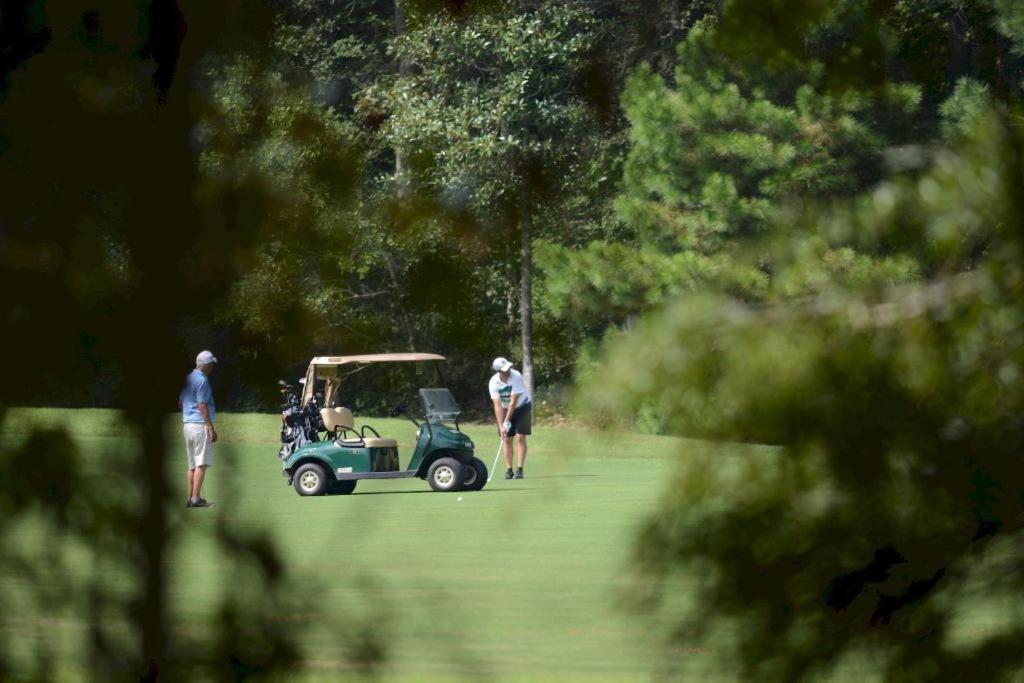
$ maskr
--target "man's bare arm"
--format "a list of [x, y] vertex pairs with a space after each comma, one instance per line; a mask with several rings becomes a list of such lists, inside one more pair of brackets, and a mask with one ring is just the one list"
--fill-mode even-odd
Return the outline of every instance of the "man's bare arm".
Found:
[[504, 420], [503, 415], [503, 408], [500, 399], [492, 399], [494, 409], [494, 413], [499, 431], [504, 437], [504, 429], [503, 424]]
[[515, 393], [512, 393], [509, 400], [509, 404], [503, 421], [510, 421], [515, 409], [517, 401], [519, 395]]
[[198, 403], [197, 406], [205, 424], [211, 435], [211, 442], [216, 442], [218, 437], [208, 410], [207, 404], [203, 403]]

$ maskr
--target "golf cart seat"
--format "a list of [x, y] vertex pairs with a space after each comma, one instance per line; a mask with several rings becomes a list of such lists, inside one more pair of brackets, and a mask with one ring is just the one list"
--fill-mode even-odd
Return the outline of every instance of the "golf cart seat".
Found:
[[333, 408], [323, 408], [320, 412], [325, 427], [328, 432], [351, 432], [356, 433], [354, 426], [354, 418], [352, 412], [347, 408], [339, 407]]
[[[354, 428], [354, 417], [350, 409], [341, 407], [323, 408], [320, 412], [326, 429], [330, 432], [336, 433], [343, 443], [348, 442], [371, 448], [397, 448], [397, 441], [393, 439], [380, 437], [372, 427], [364, 426], [360, 432]], [[376, 436], [368, 437], [363, 435], [368, 428]]]
[[362, 440], [368, 448], [397, 448], [397, 440], [391, 438], [375, 437], [366, 437]]

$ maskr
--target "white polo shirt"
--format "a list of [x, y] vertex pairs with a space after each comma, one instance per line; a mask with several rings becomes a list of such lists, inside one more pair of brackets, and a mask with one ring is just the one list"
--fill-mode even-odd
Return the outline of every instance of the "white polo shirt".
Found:
[[512, 394], [517, 394], [516, 410], [532, 400], [521, 373], [513, 368], [509, 373], [509, 379], [507, 383], [503, 382], [500, 377], [500, 373], [495, 373], [490, 380], [488, 386], [490, 397], [494, 399], [499, 398], [503, 407], [507, 408]]

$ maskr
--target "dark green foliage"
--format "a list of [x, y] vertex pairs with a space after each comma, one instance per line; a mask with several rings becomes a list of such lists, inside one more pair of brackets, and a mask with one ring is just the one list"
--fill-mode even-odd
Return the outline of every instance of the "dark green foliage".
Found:
[[960, 80], [951, 97], [940, 106], [941, 121], [940, 130], [944, 139], [953, 142], [969, 139], [978, 128], [991, 113], [992, 102], [987, 87], [974, 80], [965, 78]]
[[1018, 460], [1024, 436], [1019, 375], [1024, 359], [1023, 250], [1018, 186], [1024, 174], [1024, 139], [987, 114], [955, 151], [944, 151], [922, 177], [893, 179], [849, 206], [810, 210], [777, 226], [787, 237], [776, 256], [777, 282], [786, 283], [790, 269], [800, 273], [802, 244], [808, 240], [855, 242], [861, 250], [911, 230], [909, 245], [924, 245], [933, 273], [918, 284], [879, 289], [833, 279], [819, 295], [790, 304], [782, 283], [769, 308], [749, 308], [734, 300], [704, 296], [681, 301], [611, 344], [609, 360], [584, 396], [601, 413], [652, 399], [675, 430], [780, 444], [776, 452], [752, 455], [727, 467], [698, 458], [684, 467], [666, 497], [664, 513], [652, 520], [637, 548], [649, 599], [672, 593], [676, 571], [710, 566], [703, 603], [681, 616], [681, 640], [690, 645], [726, 622], [734, 629], [745, 675], [752, 680], [792, 680], [832, 670], [846, 654], [871, 652], [881, 659], [885, 676], [925, 681], [947, 671], [979, 671], [987, 678], [1017, 670], [1024, 658], [1008, 646], [1024, 626], [1015, 620], [987, 638], [957, 630], [956, 614], [970, 603], [966, 587], [979, 586], [1011, 602], [1024, 586], [998, 569], [1022, 535], [1024, 472]]
[[519, 201], [519, 188], [529, 183], [535, 185], [539, 195], [551, 190], [580, 161], [587, 142], [581, 135], [588, 124], [588, 110], [575, 89], [596, 39], [595, 18], [577, 3], [541, 4], [535, 9], [511, 5], [505, 12], [480, 14], [459, 22], [439, 15], [421, 18], [395, 44], [396, 57], [416, 63], [415, 72], [398, 80], [386, 95], [392, 114], [387, 126], [394, 145], [427, 163], [421, 167], [426, 181], [452, 204], [469, 204], [489, 219]]
[[394, 2], [389, 0], [288, 0], [281, 2], [277, 30], [274, 37], [275, 47], [288, 58], [283, 63], [293, 65], [296, 73], [290, 74], [301, 81], [311, 77], [317, 100], [338, 111], [351, 112], [362, 90], [385, 74], [394, 70], [393, 62], [386, 53], [385, 45], [394, 32]]
[[[918, 91], [912, 86], [894, 86], [875, 92], [830, 93], [823, 89], [820, 63], [791, 69], [785, 78], [770, 78], [716, 52], [714, 30], [698, 27], [680, 45], [673, 87], [644, 67], [631, 77], [624, 96], [632, 144], [624, 169], [623, 192], [617, 203], [619, 216], [633, 237], [624, 243], [595, 242], [576, 252], [549, 246], [540, 253], [547, 283], [545, 303], [556, 314], [586, 320], [619, 323], [681, 293], [714, 287], [754, 301], [762, 296], [772, 269], [769, 260], [751, 263], [739, 257], [746, 242], [763, 237], [774, 210], [790, 202], [858, 192], [881, 176], [881, 152], [890, 141], [875, 122], [886, 117], [909, 117], [917, 102]], [[838, 257], [837, 268], [844, 268], [846, 259]], [[825, 259], [825, 270], [836, 259]]]
[[[233, 3], [192, 3], [185, 12], [176, 3], [70, 2], [4, 3], [0, 44], [3, 72], [0, 76], [0, 184], [6, 189], [0, 209], [0, 282], [6, 294], [0, 305], [9, 364], [0, 409], [38, 398], [58, 404], [83, 396], [111, 403], [122, 412], [115, 429], [138, 435], [130, 449], [107, 448], [91, 470], [82, 461], [73, 422], [49, 431], [7, 421], [0, 456], [4, 485], [0, 490], [0, 560], [6, 576], [27, 577], [18, 590], [4, 584], [0, 603], [39, 622], [71, 614], [87, 630], [84, 675], [106, 680], [203, 677], [231, 656], [247, 661], [258, 650], [274, 658], [261, 660], [267, 671], [295, 663], [294, 630], [254, 628], [244, 649], [232, 638], [185, 647], [165, 630], [168, 547], [180, 529], [168, 509], [182, 505], [168, 483], [164, 425], [196, 349], [182, 350], [189, 323], [226, 304], [231, 282], [246, 273], [263, 223], [252, 217], [282, 214], [281, 197], [253, 184], [213, 182], [200, 176], [195, 150], [199, 119], [211, 109], [207, 94], [191, 79], [211, 49], [230, 50], [242, 25], [249, 40], [261, 40], [266, 14], [232, 9]], [[271, 571], [256, 575], [241, 589], [217, 595], [217, 603], [246, 623], [266, 626], [281, 576]], [[68, 674], [54, 670], [56, 658], [43, 647], [19, 653], [4, 634], [0, 639], [0, 673], [19, 663], [15, 678], [51, 680]], [[241, 543], [222, 555], [240, 569], [280, 564], [272, 545]], [[36, 529], [41, 543], [27, 546], [19, 540], [26, 527]], [[255, 385], [267, 377], [251, 367], [247, 377]], [[279, 358], [280, 349], [264, 347], [263, 359]], [[102, 385], [114, 367], [120, 381]]]
[[1013, 49], [1018, 55], [1024, 52], [1024, 6], [1012, 0], [995, 0], [994, 5], [997, 11], [996, 25], [1000, 31], [1012, 41]]
[[[584, 3], [522, 3], [505, 5], [500, 12], [468, 6], [465, 12], [434, 12], [413, 2], [403, 7], [402, 22], [375, 4], [295, 3], [284, 5], [271, 54], [210, 62], [210, 82], [220, 109], [204, 131], [204, 170], [214, 179], [258, 184], [294, 198], [285, 216], [254, 216], [268, 228], [258, 247], [256, 266], [237, 284], [228, 315], [251, 333], [275, 340], [297, 319], [322, 321], [318, 330], [297, 353], [419, 348], [454, 354], [464, 366], [457, 374], [471, 377], [470, 369], [514, 348], [519, 322], [520, 224], [527, 219], [534, 233], [577, 244], [589, 234], [606, 234], [602, 222], [611, 209], [601, 198], [611, 192], [624, 139], [614, 128], [622, 118], [602, 116], [593, 103], [596, 89], [622, 86], [604, 81], [615, 71], [600, 60], [599, 42], [611, 37], [611, 27]], [[541, 378], [564, 376], [574, 356], [560, 321], [541, 316], [537, 333]], [[352, 197], [349, 183], [317, 174], [320, 162], [340, 158], [362, 169]], [[317, 101], [324, 81], [341, 70], [352, 96], [333, 102]], [[403, 30], [390, 38], [385, 61], [379, 59], [387, 27]], [[381, 399], [396, 388], [380, 387]]]
[[[893, 162], [911, 160], [848, 199], [775, 203], [754, 249], [738, 251], [733, 258], [751, 269], [770, 262], [772, 271], [756, 301], [710, 289], [671, 301], [607, 342], [605, 361], [583, 373], [582, 398], [592, 412], [604, 416], [653, 405], [669, 431], [772, 444], [724, 464], [696, 454], [684, 461], [665, 495], [663, 511], [651, 519], [638, 542], [638, 601], [675, 617], [674, 647], [732, 642], [721, 654], [749, 680], [798, 680], [819, 675], [930, 680], [949, 677], [1010, 679], [1024, 664], [1017, 642], [1024, 626], [1013, 612], [989, 633], [972, 633], [959, 626], [980, 595], [1004, 605], [1015, 601], [1024, 587], [1011, 566], [1024, 533], [1023, 404], [1019, 378], [1024, 356], [1022, 295], [1024, 247], [1019, 188], [1024, 177], [1024, 141], [1012, 114], [981, 84], [964, 79], [940, 108], [942, 141], [887, 153]], [[701, 601], [681, 608], [673, 599], [679, 585], [690, 586], [700, 576]]]
[[919, 0], [911, 2], [894, 2], [886, 12], [885, 20], [892, 28], [896, 45], [890, 58], [891, 70], [903, 78], [909, 78], [922, 85], [927, 102], [936, 105], [947, 99], [958, 81], [966, 77], [982, 82], [1001, 97], [1006, 97], [1019, 88], [1017, 77], [1022, 65], [1018, 55], [1014, 55], [1013, 42], [1004, 38], [1006, 23], [1012, 17], [999, 7], [1002, 3], [989, 0]]

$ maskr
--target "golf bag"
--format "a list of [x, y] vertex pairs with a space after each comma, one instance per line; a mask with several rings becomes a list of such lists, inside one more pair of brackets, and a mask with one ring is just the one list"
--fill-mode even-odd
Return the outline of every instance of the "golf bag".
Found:
[[322, 431], [322, 420], [318, 401], [315, 395], [304, 408], [300, 406], [299, 396], [290, 385], [283, 385], [281, 391], [284, 398], [282, 409], [281, 445], [278, 455], [281, 460], [287, 459], [295, 450], [308, 443], [319, 441], [318, 431]]

